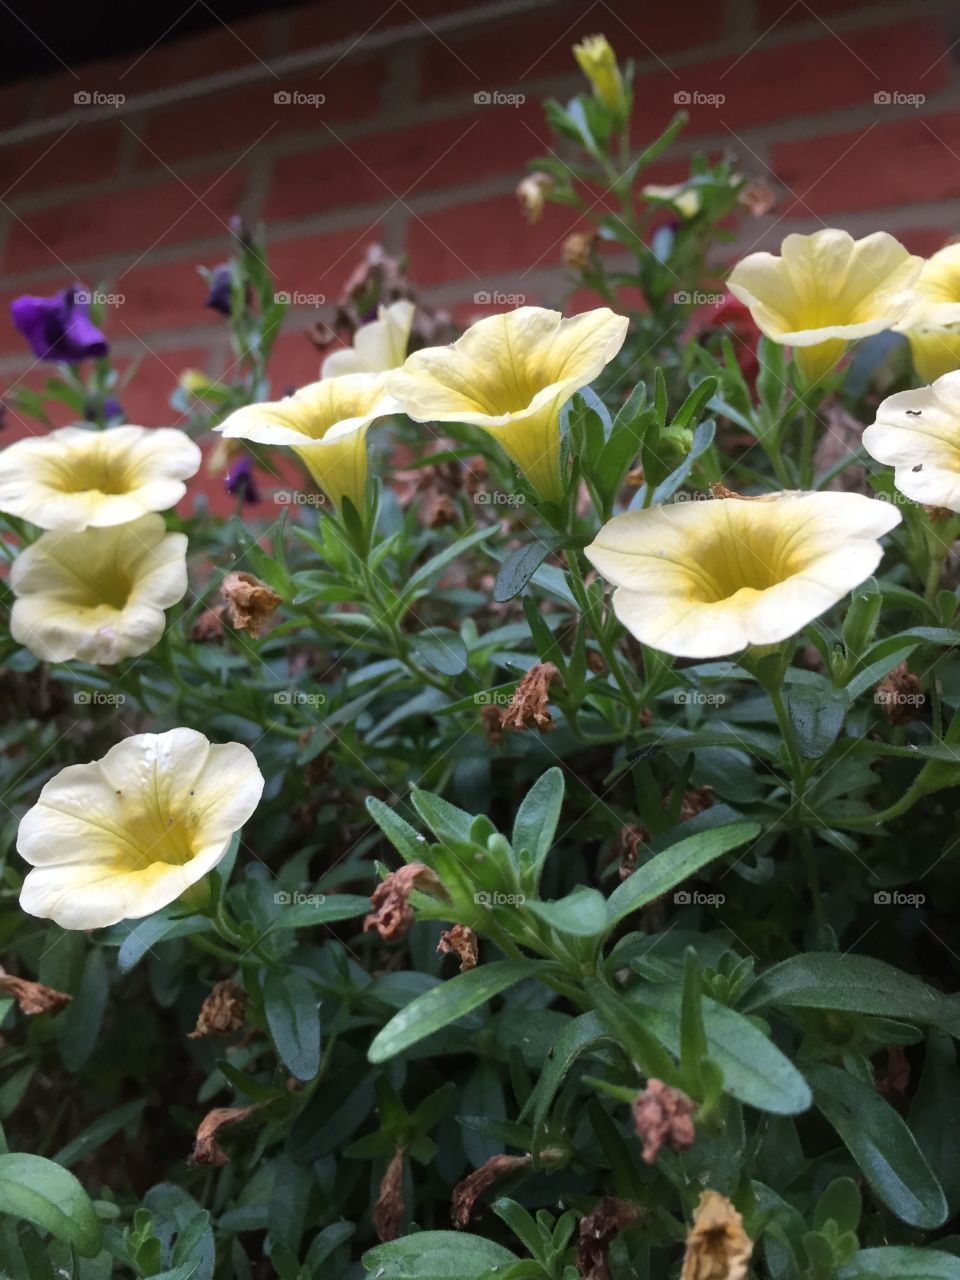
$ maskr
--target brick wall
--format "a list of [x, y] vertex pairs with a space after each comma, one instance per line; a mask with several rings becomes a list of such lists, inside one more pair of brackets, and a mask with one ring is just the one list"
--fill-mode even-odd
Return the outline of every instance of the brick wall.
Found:
[[[955, 201], [960, 192], [960, 91], [956, 64], [960, 27], [957, 5], [937, 0], [686, 0], [672, 5], [643, 0], [511, 0], [480, 6], [468, 0], [328, 0], [158, 45], [134, 57], [70, 68], [46, 79], [7, 86], [0, 94], [0, 387], [41, 380], [6, 318], [9, 299], [20, 292], [50, 292], [73, 279], [123, 295], [125, 302], [110, 314], [109, 333], [118, 357], [140, 361], [138, 376], [123, 398], [131, 419], [150, 425], [173, 421], [167, 400], [180, 372], [188, 364], [217, 375], [230, 363], [223, 322], [200, 306], [205, 291], [194, 267], [223, 257], [227, 219], [234, 212], [268, 221], [277, 288], [336, 296], [367, 243], [407, 250], [426, 299], [474, 312], [477, 291], [523, 293], [529, 301], [557, 304], [564, 296], [558, 249], [578, 217], [556, 207], [533, 229], [522, 220], [512, 192], [527, 160], [549, 144], [539, 104], [545, 93], [565, 94], [581, 84], [569, 51], [574, 40], [601, 29], [621, 56], [637, 60], [635, 137], [651, 137], [674, 113], [676, 94], [690, 95], [691, 126], [656, 177], [678, 177], [677, 158], [695, 147], [736, 152], [743, 172], [772, 178], [782, 197], [775, 212], [737, 227], [741, 247], [776, 247], [784, 233], [833, 223], [860, 234], [885, 227], [926, 253], [958, 230]], [[294, 308], [277, 348], [280, 384], [315, 378], [319, 361], [304, 332], [333, 310]], [[76, 93], [125, 95], [123, 107], [74, 104]], [[475, 103], [482, 90], [526, 95], [520, 106]], [[277, 93], [323, 95], [323, 106], [274, 101]], [[4, 434], [10, 440], [26, 428], [14, 421]], [[722, 98], [718, 106], [698, 102], [699, 94]], [[896, 95], [921, 95], [919, 105]]]

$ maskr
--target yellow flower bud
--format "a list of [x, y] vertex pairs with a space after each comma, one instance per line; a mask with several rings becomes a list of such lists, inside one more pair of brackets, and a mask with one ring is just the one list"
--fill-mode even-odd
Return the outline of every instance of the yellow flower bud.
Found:
[[580, 67], [592, 85], [595, 95], [615, 118], [622, 120], [628, 115], [628, 103], [625, 89], [614, 51], [604, 35], [588, 36], [579, 44], [573, 46], [573, 52]]

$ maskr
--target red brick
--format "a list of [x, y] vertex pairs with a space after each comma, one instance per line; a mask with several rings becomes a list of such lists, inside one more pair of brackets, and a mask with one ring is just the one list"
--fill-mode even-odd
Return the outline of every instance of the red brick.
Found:
[[271, 194], [267, 204], [267, 218], [277, 220], [304, 216], [339, 205], [382, 203], [387, 206], [420, 193], [504, 174], [521, 178], [529, 159], [543, 152], [551, 140], [538, 104], [532, 103], [520, 107], [479, 105], [468, 114], [373, 135], [328, 149], [314, 159], [306, 155], [285, 156], [276, 162]]
[[476, 30], [426, 40], [422, 80], [425, 97], [463, 95], [470, 98], [477, 89], [502, 89], [531, 80], [564, 73], [578, 75], [572, 45], [594, 31], [603, 30], [621, 59], [659, 57], [718, 39], [723, 25], [723, 5], [714, 0], [693, 0], [683, 5], [638, 5], [632, 0], [596, 0], [592, 3], [567, 4], [511, 19], [501, 19]]
[[917, 204], [960, 196], [960, 113], [946, 113], [935, 116], [907, 118], [856, 130], [774, 146], [771, 166], [796, 199], [781, 212], [800, 214], [820, 214], [907, 204]]
[[207, 286], [197, 269], [198, 265], [215, 266], [213, 259], [191, 258], [183, 262], [152, 265], [149, 254], [143, 264], [126, 273], [119, 273], [109, 281], [109, 290], [123, 295], [121, 318], [125, 325], [139, 333], [205, 324], [213, 326], [226, 324], [225, 319], [218, 313], [203, 306], [207, 293]]
[[123, 127], [114, 122], [87, 127], [79, 126], [8, 148], [0, 149], [0, 198], [8, 201], [56, 187], [106, 180], [116, 172]]
[[128, 340], [137, 336], [139, 345], [136, 355], [120, 357], [115, 362], [118, 369], [126, 374], [133, 365], [134, 369], [130, 382], [116, 393], [124, 408], [126, 421], [145, 426], [182, 426], [182, 416], [170, 406], [170, 398], [176, 389], [182, 372], [189, 368], [206, 369], [209, 358], [208, 352], [201, 347], [193, 346], [155, 351], [149, 344], [149, 337], [144, 339], [124, 328], [111, 330], [111, 334]]
[[288, 318], [284, 331], [278, 338], [270, 361], [271, 395], [279, 396], [319, 379], [323, 355], [311, 341], [302, 319]]
[[348, 228], [274, 243], [268, 248], [268, 260], [278, 291], [322, 295], [329, 305], [328, 314], [338, 299], [349, 275], [364, 258], [367, 248], [383, 240], [383, 228], [377, 225], [359, 224]]
[[571, 231], [582, 228], [581, 216], [575, 211], [554, 205], [548, 207], [541, 222], [533, 226], [527, 225], [512, 197], [497, 197], [423, 215], [409, 224], [408, 241], [412, 278], [422, 285], [433, 285], [449, 280], [463, 280], [470, 293], [490, 290], [489, 278], [522, 269], [511, 281], [510, 290], [524, 293], [525, 272], [557, 265], [564, 239]]
[[[689, 132], [716, 134], [784, 118], [851, 107], [874, 107], [874, 95], [881, 91], [932, 95], [946, 82], [948, 65], [941, 56], [946, 46], [942, 23], [932, 18], [900, 25], [843, 34], [843, 40], [829, 34], [770, 47], [760, 44], [742, 56], [721, 58], [683, 68], [676, 76], [665, 71], [642, 77], [635, 86], [636, 118], [652, 129], [661, 128], [681, 105], [691, 116]], [[723, 96], [718, 105], [689, 100], [694, 95]], [[876, 106], [878, 114], [893, 108]]]
[[431, 19], [447, 15], [456, 10], [476, 9], [476, 0], [414, 0], [415, 8], [403, 0], [352, 0], [348, 5], [336, 0], [319, 3], [315, 1], [295, 9], [291, 16], [290, 48], [294, 50], [341, 41], [348, 43], [362, 36], [409, 26], [426, 37]]
[[805, 0], [755, 0], [757, 35], [765, 32], [776, 23], [778, 29], [802, 23], [817, 24], [818, 18], [825, 20], [854, 12], [862, 14], [867, 7], [862, 0], [813, 0], [813, 4]]
[[21, 215], [11, 228], [5, 258], [5, 269], [18, 272], [38, 268], [60, 268], [65, 277], [83, 275], [80, 266], [86, 259], [126, 252], [131, 270], [143, 253], [157, 247], [198, 238], [226, 235], [226, 222], [245, 194], [245, 174], [241, 165], [224, 174], [191, 175], [187, 185], [170, 178], [129, 189], [75, 200]]
[[[313, 132], [321, 145], [335, 140], [325, 124], [375, 116], [384, 75], [382, 61], [369, 59], [362, 62], [354, 60], [296, 77], [279, 79], [268, 77], [256, 85], [190, 101], [150, 115], [136, 159], [138, 166], [146, 169], [228, 150], [238, 155], [254, 154], [258, 146], [294, 132]], [[318, 107], [291, 100], [297, 94], [324, 95], [325, 102]], [[292, 95], [290, 101], [277, 103], [277, 93]]]

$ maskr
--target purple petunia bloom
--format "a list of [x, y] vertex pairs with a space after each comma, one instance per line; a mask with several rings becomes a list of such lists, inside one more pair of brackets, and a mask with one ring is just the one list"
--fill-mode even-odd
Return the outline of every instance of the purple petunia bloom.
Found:
[[232, 275], [230, 265], [223, 264], [215, 268], [211, 274], [209, 294], [204, 304], [205, 308], [212, 309], [227, 317], [231, 316], [232, 300]]
[[52, 297], [22, 295], [11, 303], [11, 313], [15, 327], [27, 339], [37, 359], [77, 363], [89, 357], [102, 357], [108, 353], [109, 347], [105, 337], [89, 318], [88, 294], [78, 286], [70, 286]]
[[260, 498], [253, 469], [253, 460], [248, 456], [243, 456], [235, 462], [228, 468], [225, 478], [225, 487], [230, 494], [241, 498], [244, 503], [253, 504], [259, 502]]

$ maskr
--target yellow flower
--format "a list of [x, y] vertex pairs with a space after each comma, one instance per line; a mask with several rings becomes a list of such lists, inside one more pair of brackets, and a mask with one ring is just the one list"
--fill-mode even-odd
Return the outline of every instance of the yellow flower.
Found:
[[664, 185], [648, 184], [642, 188], [641, 193], [646, 199], [669, 203], [685, 218], [692, 218], [700, 211], [702, 204], [700, 190], [696, 187], [681, 183], [672, 185]]
[[165, 623], [164, 609], [179, 601], [187, 590], [186, 534], [167, 534], [163, 517], [152, 513], [126, 525], [87, 529], [81, 532], [48, 531], [16, 557], [11, 569], [10, 584], [16, 598], [9, 621], [12, 637], [44, 661], [60, 662], [72, 659], [109, 664], [147, 652], [162, 636]]
[[912, 256], [893, 236], [881, 231], [856, 241], [844, 230], [824, 229], [808, 235], [791, 234], [783, 240], [780, 257], [764, 252], [751, 254], [736, 265], [727, 281], [732, 294], [748, 306], [758, 327], [769, 339], [792, 348], [805, 382], [811, 386], [823, 379], [842, 357], [846, 343], [893, 327], [904, 317], [912, 302], [909, 290], [921, 270], [922, 259]]
[[900, 392], [885, 399], [879, 406], [875, 423], [867, 428], [863, 436], [864, 447], [875, 460], [895, 467], [895, 485], [900, 492], [917, 502], [960, 512], [960, 371], [954, 371], [937, 379], [932, 386]]
[[573, 46], [573, 51], [579, 66], [592, 85], [594, 94], [615, 117], [621, 120], [628, 114], [628, 101], [615, 53], [604, 35], [588, 36], [580, 43]]
[[254, 812], [265, 784], [251, 750], [236, 742], [214, 745], [194, 729], [178, 728], [159, 734], [137, 734], [118, 743], [98, 762], [68, 766], [44, 785], [37, 802], [21, 820], [17, 841], [18, 852], [32, 866], [21, 891], [20, 904], [28, 914], [51, 919], [66, 929], [92, 929], [147, 916], [174, 901], [221, 861], [234, 835]]
[[182, 371], [180, 378], [180, 387], [188, 394], [195, 397], [202, 397], [214, 384], [209, 377], [200, 370], [189, 368]]
[[756, 498], [730, 498], [672, 504], [624, 513], [607, 522], [585, 553], [591, 562], [616, 589], [612, 598], [617, 617], [637, 639], [672, 655], [704, 659], [733, 654], [749, 646], [767, 646], [792, 636], [873, 573], [883, 554], [877, 539], [900, 523], [900, 514], [891, 504], [848, 492], [783, 492]]
[[19, 440], [0, 453], [0, 511], [29, 520], [42, 528], [78, 531], [88, 527], [104, 527], [127, 523], [150, 511], [159, 511], [174, 506], [187, 491], [183, 481], [196, 473], [202, 460], [199, 448], [182, 432], [172, 428], [152, 428], [124, 425], [101, 431], [73, 426], [55, 430], [44, 436]]
[[515, 188], [517, 198], [529, 224], [533, 225], [539, 222], [543, 212], [546, 196], [553, 190], [555, 183], [550, 174], [542, 171], [536, 171], [526, 175]]
[[217, 428], [226, 438], [240, 438], [262, 443], [291, 447], [304, 461], [313, 477], [337, 506], [347, 497], [359, 513], [363, 511], [367, 474], [366, 432], [372, 421], [399, 411], [399, 406], [385, 391], [383, 376], [357, 373], [323, 379], [303, 388], [284, 400], [247, 406], [233, 413]]
[[405, 359], [415, 309], [412, 301], [400, 300], [388, 306], [379, 306], [377, 320], [360, 327], [354, 335], [351, 348], [333, 351], [323, 362], [321, 378], [357, 373], [379, 373], [400, 367]]
[[924, 263], [914, 289], [914, 304], [898, 329], [908, 337], [916, 373], [925, 382], [932, 382], [947, 373], [960, 368], [960, 244], [950, 244], [940, 250]]
[[705, 1190], [701, 1195], [687, 1239], [681, 1275], [681, 1280], [744, 1280], [754, 1244], [744, 1231], [742, 1217], [728, 1198], [713, 1190]]
[[417, 421], [456, 422], [477, 425], [493, 435], [545, 501], [558, 501], [565, 491], [560, 472], [560, 409], [575, 391], [593, 381], [619, 350], [627, 334], [628, 320], [603, 307], [565, 320], [559, 312], [535, 307], [522, 307], [510, 312], [487, 317], [474, 324], [451, 346], [423, 349], [410, 356], [401, 370], [389, 376], [388, 386], [409, 416]]

